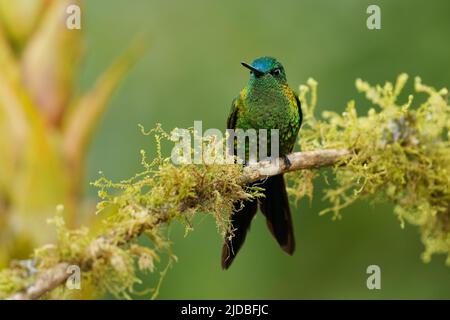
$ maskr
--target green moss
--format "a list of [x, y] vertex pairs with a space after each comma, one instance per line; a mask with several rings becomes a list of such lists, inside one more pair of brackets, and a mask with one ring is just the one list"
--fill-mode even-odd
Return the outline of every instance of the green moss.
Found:
[[[331, 206], [320, 214], [332, 212], [334, 218], [340, 217], [342, 209], [361, 199], [368, 198], [378, 201], [389, 201], [395, 204], [394, 212], [402, 224], [409, 223], [419, 227], [425, 248], [422, 259], [427, 262], [436, 253], [447, 254], [450, 265], [450, 216], [449, 212], [450, 194], [450, 154], [449, 141], [450, 115], [446, 88], [439, 91], [422, 84], [418, 77], [415, 82], [415, 91], [426, 96], [425, 102], [413, 107], [413, 95], [401, 104], [397, 100], [407, 80], [407, 75], [400, 75], [395, 84], [387, 83], [383, 86], [372, 86], [361, 80], [356, 81], [357, 89], [366, 95], [372, 106], [366, 115], [359, 115], [354, 101], [349, 102], [344, 113], [323, 112], [321, 119], [315, 117], [317, 102], [317, 82], [310, 79], [306, 86], [299, 87], [305, 120], [300, 135], [301, 150], [305, 151], [332, 148], [346, 148], [352, 151], [352, 156], [342, 160], [326, 176], [324, 170], [307, 170], [290, 173], [288, 177], [292, 181], [289, 191], [297, 200], [305, 196], [314, 197], [314, 180], [321, 176], [331, 186], [325, 190], [325, 198]], [[176, 220], [186, 224], [186, 233], [192, 229], [192, 219], [195, 214], [208, 213], [216, 219], [219, 232], [223, 237], [230, 230], [230, 216], [234, 202], [260, 196], [258, 188], [244, 188], [240, 181], [242, 169], [239, 165], [206, 164], [200, 165], [175, 165], [161, 154], [161, 142], [171, 142], [171, 135], [159, 126], [147, 132], [141, 127], [143, 134], [153, 136], [156, 144], [157, 157], [149, 162], [144, 151], [141, 152], [142, 171], [127, 180], [114, 182], [102, 175], [92, 184], [98, 188], [99, 201], [96, 214], [102, 218], [102, 225], [68, 231], [62, 218], [62, 206], [52, 222], [57, 228], [58, 243], [36, 249], [30, 261], [36, 270], [31, 270], [20, 263], [0, 272], [0, 299], [29, 286], [40, 272], [63, 261], [78, 265], [82, 271], [82, 295], [92, 291], [98, 293], [108, 292], [120, 298], [129, 298], [139, 280], [137, 270], [154, 273], [163, 254], [169, 257], [167, 266], [155, 277], [159, 279], [151, 297], [157, 297], [162, 279], [176, 260], [164, 231], [165, 226]], [[73, 292], [61, 286], [47, 297], [74, 297]], [[141, 237], [147, 237], [152, 245], [146, 248], [137, 241]]]
[[[217, 222], [218, 230], [223, 237], [230, 228], [229, 223], [233, 202], [255, 196], [258, 191], [246, 190], [240, 185], [241, 167], [237, 165], [187, 165], [177, 166], [171, 163], [169, 158], [163, 158], [161, 152], [161, 142], [170, 140], [170, 135], [159, 126], [143, 134], [154, 136], [158, 156], [151, 162], [147, 161], [145, 152], [141, 151], [141, 156], [143, 171], [124, 181], [114, 182], [102, 175], [93, 185], [98, 188], [99, 201], [96, 214], [103, 218], [101, 226], [90, 230], [86, 228], [67, 230], [60, 211], [51, 222], [56, 226], [59, 241], [54, 245], [48, 245], [36, 250], [32, 258], [38, 271], [50, 268], [62, 261], [80, 266], [82, 273], [82, 284], [98, 294], [108, 292], [120, 298], [129, 298], [129, 293], [133, 293], [134, 284], [141, 283], [137, 276], [137, 271], [154, 272], [162, 254], [169, 256], [169, 264], [159, 276], [161, 278], [153, 292], [152, 297], [156, 297], [163, 277], [176, 258], [172, 252], [163, 228], [176, 219], [185, 224], [188, 232], [192, 227], [193, 214], [203, 212], [211, 214]], [[28, 275], [18, 274], [17, 280], [13, 276], [19, 271], [13, 268], [4, 272], [0, 288], [4, 297], [25, 287], [24, 281], [29, 279]], [[147, 237], [153, 244], [151, 248], [140, 245], [138, 239], [143, 236]], [[60, 290], [52, 295], [71, 296], [67, 290]]]
[[34, 279], [27, 271], [19, 267], [14, 267], [16, 268], [7, 269], [0, 271], [0, 299], [5, 299], [12, 294], [19, 291], [24, 289], [27, 285], [31, 283]]
[[[401, 74], [395, 84], [388, 82], [383, 86], [372, 86], [361, 80], [355, 81], [358, 91], [364, 93], [372, 105], [367, 115], [358, 115], [355, 101], [350, 101], [342, 114], [324, 111], [320, 120], [313, 115], [317, 104], [317, 83], [312, 80], [300, 88], [300, 97], [305, 113], [306, 123], [302, 129], [300, 142], [302, 150], [312, 150], [328, 148], [349, 148], [353, 155], [333, 168], [333, 187], [325, 190], [325, 199], [331, 203], [331, 207], [321, 212], [321, 214], [332, 212], [335, 218], [340, 217], [341, 210], [357, 200], [368, 197], [380, 201], [390, 201], [395, 204], [394, 212], [400, 220], [402, 227], [406, 221], [419, 227], [425, 248], [423, 256], [424, 261], [429, 261], [433, 253], [443, 253], [448, 255], [447, 263], [450, 264], [450, 215], [449, 211], [450, 195], [450, 150], [449, 145], [450, 107], [447, 102], [448, 93], [446, 89], [438, 91], [422, 84], [420, 78], [415, 79], [415, 93], [427, 95], [425, 102], [413, 108], [413, 96], [409, 94], [408, 101], [397, 102], [408, 78], [406, 74]], [[291, 176], [295, 184], [290, 193], [298, 197], [306, 195], [311, 196], [311, 187], [307, 188], [301, 183], [307, 173]]]

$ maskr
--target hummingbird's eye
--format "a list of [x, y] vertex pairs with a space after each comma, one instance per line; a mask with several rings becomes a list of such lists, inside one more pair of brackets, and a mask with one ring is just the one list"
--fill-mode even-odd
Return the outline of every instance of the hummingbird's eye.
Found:
[[277, 76], [281, 75], [281, 70], [278, 68], [277, 68], [273, 70], [272, 69], [271, 73], [273, 76]]

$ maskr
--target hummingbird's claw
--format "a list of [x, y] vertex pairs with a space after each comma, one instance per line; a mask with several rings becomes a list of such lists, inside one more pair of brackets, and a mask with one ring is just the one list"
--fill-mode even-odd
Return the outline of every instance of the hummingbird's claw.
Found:
[[285, 168], [288, 169], [290, 168], [292, 164], [289, 159], [287, 155], [282, 155], [283, 160], [285, 165]]

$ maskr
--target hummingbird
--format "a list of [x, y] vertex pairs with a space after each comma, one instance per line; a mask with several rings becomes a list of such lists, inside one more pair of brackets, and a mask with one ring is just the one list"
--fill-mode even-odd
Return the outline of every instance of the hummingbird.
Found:
[[[227, 129], [254, 129], [279, 130], [279, 154], [285, 161], [286, 166], [290, 165], [286, 155], [292, 152], [302, 123], [302, 114], [301, 105], [297, 95], [288, 85], [285, 70], [282, 64], [273, 57], [261, 57], [256, 59], [250, 64], [244, 62], [240, 63], [250, 71], [250, 78], [247, 84], [233, 101], [227, 123]], [[290, 209], [283, 175], [281, 174], [248, 185], [256, 185], [262, 189], [264, 196], [256, 200], [247, 200], [235, 203], [231, 220], [231, 232], [226, 235], [222, 250], [222, 257], [221, 261], [223, 270], [229, 268], [244, 242], [252, 220], [257, 212], [258, 205], [266, 220], [268, 228], [282, 249], [291, 256], [295, 249], [295, 242]]]

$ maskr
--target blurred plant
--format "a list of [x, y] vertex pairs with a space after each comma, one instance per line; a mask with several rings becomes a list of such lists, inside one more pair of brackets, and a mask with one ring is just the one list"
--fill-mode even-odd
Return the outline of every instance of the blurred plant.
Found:
[[[243, 199], [256, 198], [261, 195], [257, 188], [244, 188], [247, 182], [261, 179], [267, 176], [292, 171], [288, 176], [292, 183], [289, 192], [298, 198], [314, 195], [313, 180], [321, 175], [333, 184], [325, 191], [325, 198], [331, 202], [331, 207], [323, 212], [334, 212], [334, 218], [339, 218], [341, 210], [358, 200], [370, 197], [375, 200], [393, 202], [402, 226], [407, 222], [419, 226], [425, 249], [422, 259], [427, 263], [433, 254], [446, 254], [450, 266], [450, 220], [449, 216], [450, 190], [450, 148], [449, 144], [450, 108], [447, 102], [447, 89], [437, 90], [422, 84], [420, 79], [416, 77], [415, 88], [418, 93], [426, 95], [426, 101], [416, 108], [412, 107], [412, 94], [404, 105], [396, 102], [407, 80], [407, 76], [402, 74], [394, 85], [388, 81], [384, 86], [374, 87], [359, 79], [356, 84], [359, 91], [366, 93], [367, 98], [380, 108], [370, 108], [367, 116], [357, 116], [354, 100], [350, 102], [342, 114], [324, 112], [322, 118], [316, 118], [314, 111], [317, 105], [317, 83], [310, 78], [307, 86], [300, 86], [300, 96], [306, 120], [300, 134], [302, 151], [288, 155], [292, 167], [279, 166], [264, 162], [244, 168], [236, 164], [175, 165], [161, 156], [161, 141], [170, 139], [171, 135], [158, 127], [150, 132], [155, 135], [158, 157], [149, 163], [142, 150], [143, 171], [129, 179], [116, 183], [103, 176], [93, 184], [99, 188], [98, 214], [103, 218], [103, 226], [100, 230], [84, 229], [68, 230], [60, 215], [54, 219], [58, 232], [58, 243], [36, 249], [29, 263], [19, 263], [0, 272], [0, 298], [28, 299], [73, 297], [77, 294], [61, 286], [69, 275], [64, 271], [71, 263], [81, 267], [83, 285], [101, 292], [108, 291], [119, 297], [129, 298], [139, 280], [137, 270], [153, 272], [162, 252], [168, 253], [170, 263], [160, 274], [159, 279], [163, 278], [175, 257], [170, 249], [170, 242], [162, 230], [174, 220], [181, 220], [188, 230], [192, 229], [192, 218], [195, 213], [205, 212], [213, 214], [222, 236], [230, 229], [229, 220], [233, 203]], [[153, 247], [143, 246], [139, 239], [145, 235]], [[317, 168], [331, 166], [332, 177], [325, 173]], [[157, 295], [161, 279], [153, 290], [153, 298]]]
[[102, 75], [92, 89], [80, 97], [74, 97], [75, 85], [82, 55], [83, 42], [81, 30], [67, 30], [65, 23], [67, 17], [66, 8], [71, 4], [81, 5], [81, 0], [0, 0], [0, 218], [0, 266], [4, 265], [12, 258], [27, 258], [34, 246], [54, 240], [46, 222], [58, 204], [65, 204], [64, 217], [70, 227], [76, 225], [81, 203], [81, 191], [84, 163], [90, 138], [116, 86], [144, 50], [138, 45], [133, 46]]

